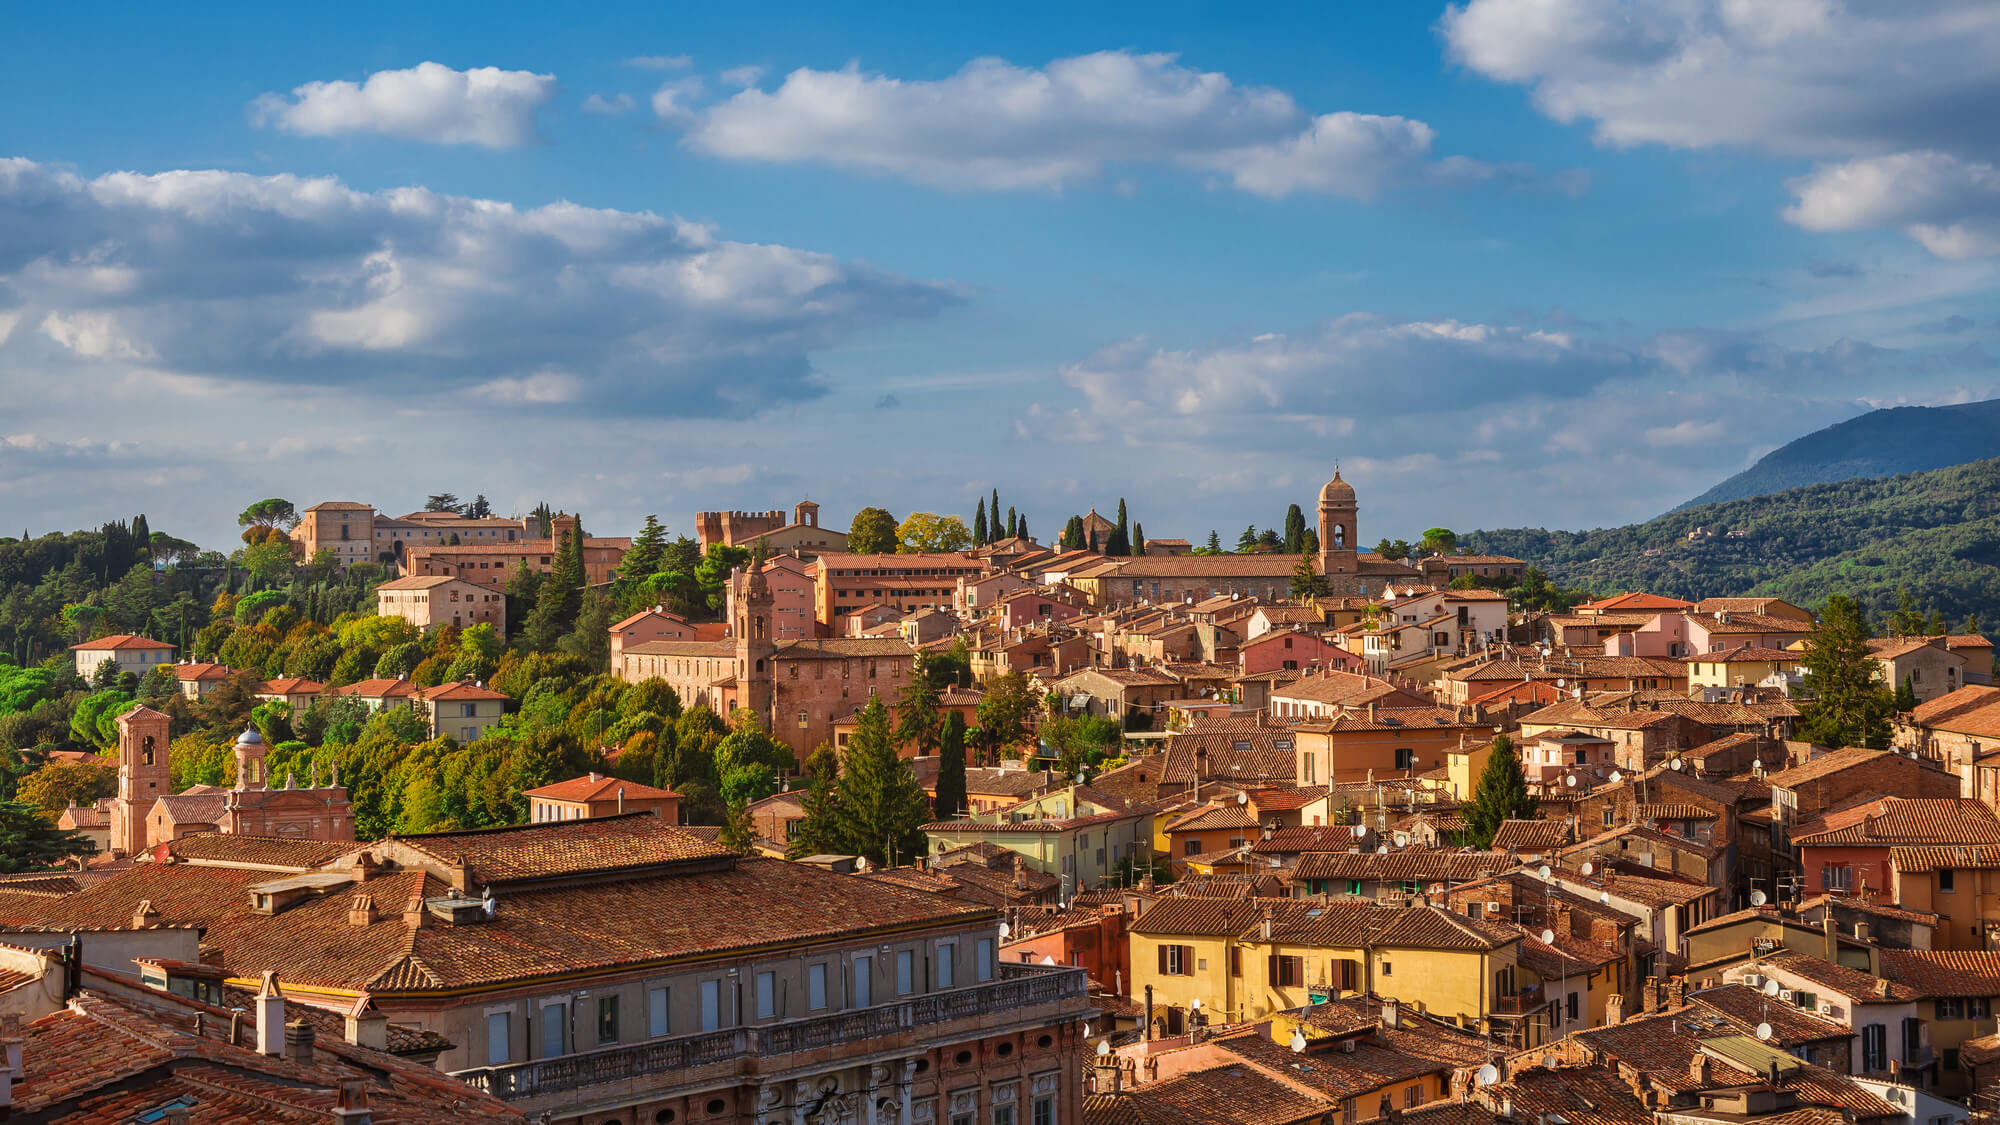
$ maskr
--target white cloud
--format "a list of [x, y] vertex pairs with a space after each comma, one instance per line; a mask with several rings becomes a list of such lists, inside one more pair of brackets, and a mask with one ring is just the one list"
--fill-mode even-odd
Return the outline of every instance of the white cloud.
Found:
[[665, 122], [679, 123], [692, 120], [695, 112], [691, 104], [702, 96], [705, 90], [705, 83], [698, 75], [663, 83], [650, 98], [650, 105], [656, 117]]
[[[1268, 196], [1315, 192], [1367, 198], [1391, 183], [1427, 180], [1433, 129], [1409, 118], [1342, 113], [1311, 117], [1281, 90], [1236, 84], [1226, 74], [1194, 70], [1169, 54], [1104, 51], [1026, 68], [993, 58], [975, 60], [945, 79], [909, 81], [848, 67], [837, 71], [798, 68], [773, 91], [751, 88], [691, 114], [685, 98], [670, 98], [661, 117], [686, 124], [688, 145], [716, 157], [769, 162], [821, 162], [947, 188], [991, 190], [1055, 189], [1100, 178], [1109, 166], [1149, 163], [1224, 174], [1240, 189]], [[1480, 163], [1460, 157], [1461, 169], [1437, 180], [1464, 182]]]
[[684, 69], [693, 64], [690, 55], [683, 54], [674, 56], [660, 55], [631, 56], [623, 60], [624, 65], [637, 69], [653, 71]]
[[1786, 219], [1808, 230], [1834, 231], [1884, 227], [1899, 227], [1939, 257], [1956, 259], [2000, 254], [2000, 171], [1993, 164], [1965, 161], [1946, 153], [1929, 151], [1859, 159], [1821, 168], [1790, 183], [1797, 200], [1785, 213]]
[[637, 102], [629, 95], [621, 92], [608, 98], [600, 93], [591, 93], [581, 105], [585, 112], [607, 116], [623, 114], [635, 108]]
[[[1993, 129], [1993, 107], [2000, 99], [2000, 6], [1985, 0], [1931, 0], [1921, 3], [1867, 3], [1850, 0], [1471, 0], [1447, 9], [1440, 26], [1453, 59], [1493, 79], [1529, 86], [1539, 109], [1559, 122], [1591, 121], [1600, 142], [1622, 146], [1653, 143], [1682, 148], [1739, 146], [1783, 156], [1847, 160], [1792, 184], [1801, 195], [1785, 216], [1810, 230], [1897, 225], [1941, 257], [2000, 252], [1977, 212], [1991, 206], [1991, 189], [1968, 186], [1966, 173], [2000, 160], [2000, 134]], [[1892, 176], [1924, 198], [1926, 217], [1910, 217], [1883, 199], [1868, 203], [1869, 182]], [[1863, 212], [1880, 216], [1867, 223], [1832, 216]], [[1970, 208], [1958, 209], [1951, 194], [1965, 196]]]
[[267, 93], [252, 103], [255, 121], [304, 136], [376, 134], [437, 144], [473, 144], [496, 149], [519, 147], [537, 141], [536, 112], [560, 90], [554, 75], [485, 67], [459, 71], [432, 61], [408, 69], [378, 71], [359, 84], [349, 81], [314, 81], [295, 88], [289, 97]]
[[756, 85], [761, 79], [765, 71], [762, 66], [752, 65], [746, 65], [726, 69], [718, 76], [721, 84], [735, 88], [743, 88]]
[[[792, 247], [728, 241], [708, 227], [650, 213], [588, 208], [564, 201], [524, 210], [500, 201], [444, 195], [416, 187], [362, 193], [333, 180], [206, 171], [116, 173], [89, 180], [25, 160], [0, 161], [0, 228], [34, 234], [0, 243], [0, 309], [38, 326], [50, 363], [122, 375], [135, 361], [193, 387], [206, 380], [340, 390], [410, 405], [465, 389], [493, 408], [521, 404], [636, 416], [736, 416], [825, 392], [808, 356], [862, 326], [929, 314], [959, 299], [956, 286], [918, 282]], [[16, 364], [0, 364], [0, 392], [11, 398], [26, 391], [8, 377]], [[91, 281], [102, 269], [118, 270], [126, 283], [109, 289]], [[87, 256], [93, 271], [64, 268]]]

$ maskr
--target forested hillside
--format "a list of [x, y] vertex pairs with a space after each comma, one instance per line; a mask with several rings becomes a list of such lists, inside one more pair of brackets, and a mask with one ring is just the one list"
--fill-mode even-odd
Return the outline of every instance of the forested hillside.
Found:
[[1674, 511], [1679, 511], [1816, 484], [1928, 471], [2000, 456], [2000, 399], [1974, 403], [1932, 407], [1900, 407], [1877, 410], [1799, 438], [1761, 458], [1754, 466], [1720, 483]]
[[1813, 607], [1833, 593], [1846, 593], [1876, 616], [1894, 610], [1904, 589], [1919, 609], [1941, 611], [1955, 630], [1970, 613], [1989, 623], [2000, 618], [2000, 458], [1921, 473], [1817, 485], [1674, 512], [1642, 524], [1584, 532], [1514, 529], [1474, 532], [1461, 539], [1466, 550], [1510, 554], [1539, 564], [1561, 583], [1585, 587], [1601, 595], [1638, 589], [1680, 597], [1768, 594]]

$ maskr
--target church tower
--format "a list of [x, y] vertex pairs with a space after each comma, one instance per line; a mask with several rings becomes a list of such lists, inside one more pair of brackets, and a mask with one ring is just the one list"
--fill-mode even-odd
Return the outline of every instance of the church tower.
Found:
[[1319, 563], [1329, 589], [1333, 594], [1348, 594], [1358, 589], [1358, 546], [1356, 542], [1358, 508], [1354, 488], [1342, 479], [1337, 468], [1334, 476], [1321, 490], [1318, 505]]
[[261, 734], [254, 726], [249, 726], [237, 739], [233, 747], [236, 766], [236, 774], [233, 788], [240, 792], [249, 790], [270, 788], [266, 768], [266, 744]]
[[148, 847], [147, 820], [157, 798], [170, 794], [169, 736], [170, 720], [167, 715], [142, 705], [125, 712], [115, 720], [118, 731], [118, 785], [115, 810], [110, 823], [110, 846], [114, 853], [134, 854]]
[[732, 624], [736, 645], [739, 705], [751, 709], [766, 725], [775, 722], [772, 713], [774, 670], [773, 666], [774, 600], [759, 560], [754, 558], [742, 574], [742, 596], [737, 599], [737, 619]]

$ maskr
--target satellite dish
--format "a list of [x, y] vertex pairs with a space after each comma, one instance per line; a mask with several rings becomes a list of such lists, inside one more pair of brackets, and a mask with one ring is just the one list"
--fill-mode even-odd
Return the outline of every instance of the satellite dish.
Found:
[[1240, 805], [1246, 805], [1248, 800], [1247, 792], [1239, 791], [1237, 802]]
[[1365, 825], [1357, 824], [1352, 827], [1351, 832], [1352, 836], [1357, 839], [1363, 838], [1368, 833]]
[[1489, 1063], [1482, 1066], [1476, 1073], [1476, 1081], [1481, 1086], [1489, 1086], [1498, 1081], [1500, 1076], [1498, 1068]]
[[1553, 930], [1545, 928], [1542, 932], [1539, 940], [1544, 944], [1548, 944], [1552, 945], [1556, 936]]
[[1537, 873], [1542, 879], [1547, 880], [1551, 877], [1552, 871], [1551, 867], [1546, 864], [1542, 864], [1538, 869]]
[[1399, 831], [1394, 834], [1395, 843], [1399, 846], [1407, 846], [1409, 838], [1407, 833]]
[[1601, 891], [1599, 897], [1600, 904], [1608, 905], [1610, 902], [1610, 897], [1609, 893], [1605, 891]]
[[1198, 1013], [1202, 1006], [1202, 1002], [1198, 997], [1190, 1001], [1190, 1010]]
[[1289, 1042], [1289, 1046], [1294, 1053], [1302, 1053], [1306, 1050], [1307, 1042], [1301, 1031], [1295, 1028], [1293, 1035]]
[[1552, 1054], [1542, 1055], [1541, 1064], [1545, 1069], [1556, 1069], [1558, 1066], [1558, 1059]]
[[1761, 989], [1766, 996], [1776, 996], [1781, 989], [1779, 984], [1775, 979], [1766, 978]]
[[1760, 907], [1768, 901], [1765, 892], [1758, 890], [1751, 893], [1750, 898], [1750, 902], [1753, 907]]
[[1575, 775], [1571, 774], [1564, 777], [1564, 783], [1566, 787], [1574, 788], [1578, 784], [1578, 780]]
[[1595, 871], [1595, 865], [1589, 861], [1585, 861], [1580, 868], [1580, 873], [1585, 876], [1591, 876]]
[[1010, 936], [1011, 928], [1008, 923], [1003, 922], [999, 925], [998, 934], [1001, 940], [1005, 940]]
[[1614, 784], [1621, 782], [1622, 778], [1622, 773], [1615, 769], [1610, 776], [1609, 780]]
[[1755, 1029], [1757, 1038], [1761, 1041], [1768, 1041], [1772, 1038], [1773, 1030], [1770, 1024], [1766, 1023], [1760, 1023]]
[[1582, 686], [1577, 686], [1570, 691], [1573, 699], [1578, 701], [1582, 701], [1584, 697], [1584, 690]]
[[1676, 758], [1669, 762], [1670, 768], [1677, 772], [1684, 770], [1684, 760]]
[[1390, 853], [1391, 849], [1386, 843], [1377, 847], [1377, 854], [1385, 855]]
[[1087, 1039], [1092, 1032], [1091, 1025], [1089, 1022], [1085, 1022], [1082, 1028], [1083, 1036]]
[[1054, 966], [1055, 964], [1051, 956], [1045, 955], [1040, 964], [1044, 966]]
[[1096, 1053], [1099, 1058], [1110, 1056], [1111, 1048], [1107, 1038], [1099, 1042]]
[[1556, 685], [1559, 689], [1564, 688], [1567, 686], [1565, 678], [1560, 677], [1555, 681]]

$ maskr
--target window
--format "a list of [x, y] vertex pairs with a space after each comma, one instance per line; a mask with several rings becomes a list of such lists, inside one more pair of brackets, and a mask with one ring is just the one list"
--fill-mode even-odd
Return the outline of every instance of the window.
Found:
[[1393, 976], [1392, 963], [1386, 960], [1381, 963], [1381, 970], [1380, 975], [1384, 977]]
[[808, 988], [808, 1005], [810, 1010], [820, 1010], [827, 1007], [827, 967], [823, 962], [807, 966]]
[[494, 1012], [486, 1016], [488, 1063], [493, 1065], [504, 1064], [511, 1061], [510, 1031], [511, 1027], [511, 1012]]
[[1269, 984], [1274, 987], [1299, 987], [1303, 981], [1303, 957], [1271, 955], [1267, 960]]
[[1015, 1125], [1015, 1107], [1011, 1104], [993, 1106], [992, 1115], [992, 1125]]
[[718, 1030], [722, 1025], [721, 981], [712, 979], [700, 982], [700, 1026], [702, 1031]]
[[566, 1053], [567, 1039], [567, 1006], [559, 1002], [542, 1006], [543, 1031], [542, 1036], [542, 1057], [556, 1057]]
[[1607, 828], [1615, 826], [1615, 808], [1608, 805], [1603, 809], [1602, 816], [1602, 825]]
[[1409, 748], [1396, 748], [1395, 753], [1395, 769], [1402, 771], [1407, 771], [1413, 768], [1414, 762], [1414, 750]]
[[1877, 1072], [1887, 1068], [1886, 1024], [1872, 1023], [1864, 1026], [1862, 1030], [1863, 1068], [1864, 1072]]
[[1342, 991], [1353, 991], [1358, 987], [1359, 963], [1351, 959], [1343, 959], [1337, 962]]
[[1418, 1105], [1421, 1097], [1421, 1089], [1419, 1084], [1413, 1084], [1405, 1088], [1404, 1095], [1404, 1108], [1413, 1108]]
[[992, 980], [995, 972], [995, 943], [993, 939], [981, 939], [977, 946], [977, 964], [975, 970], [977, 980], [983, 982]]
[[669, 990], [666, 986], [648, 989], [648, 1036], [657, 1037], [668, 1035], [670, 1028], [669, 1009]]
[[1201, 842], [1199, 838], [1189, 838], [1184, 841], [1183, 846], [1183, 852], [1184, 856], [1192, 856], [1200, 854], [1200, 850]]
[[1952, 869], [1947, 868], [1938, 870], [1938, 891], [1947, 893], [1955, 891], [1955, 873]]
[[599, 997], [597, 1001], [597, 1041], [600, 1045], [618, 1042], [619, 1036], [618, 997], [614, 994]]
[[768, 1019], [776, 1016], [775, 1003], [776, 984], [774, 972], [765, 971], [755, 974], [755, 994], [756, 1014], [758, 1019]]
[[872, 989], [873, 957], [869, 955], [859, 955], [854, 960], [851, 1006], [855, 1007], [866, 1007], [872, 1005]]
[[1853, 870], [1851, 865], [1843, 864], [1822, 864], [1822, 884], [1825, 891], [1845, 894], [1851, 890], [1853, 883]]
[[914, 970], [914, 951], [904, 950], [896, 953], [896, 987], [899, 995], [908, 995], [915, 991]]
[[1192, 947], [1177, 945], [1163, 945], [1158, 947], [1159, 972], [1163, 975], [1176, 976], [1192, 975]]
[[937, 947], [934, 980], [936, 988], [949, 988], [954, 986], [954, 979], [956, 942], [942, 942]]
[[1055, 1102], [1054, 1096], [1045, 1096], [1037, 1097], [1033, 1102], [1032, 1115], [1032, 1125], [1056, 1125]]
[[1567, 995], [1566, 1006], [1566, 1018], [1570, 1021], [1576, 1021], [1579, 1016], [1579, 997], [1577, 993], [1572, 992]]

